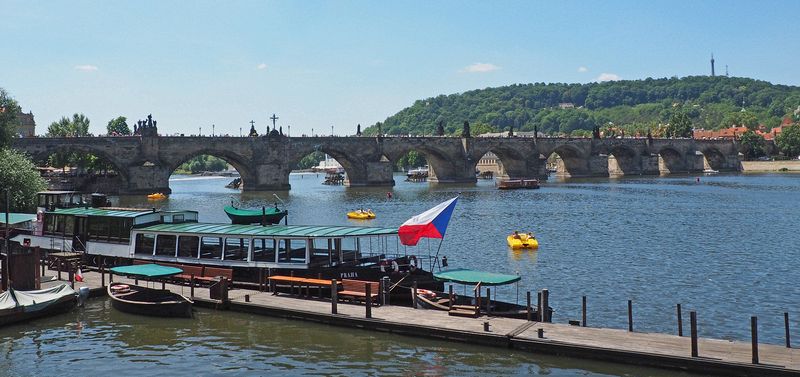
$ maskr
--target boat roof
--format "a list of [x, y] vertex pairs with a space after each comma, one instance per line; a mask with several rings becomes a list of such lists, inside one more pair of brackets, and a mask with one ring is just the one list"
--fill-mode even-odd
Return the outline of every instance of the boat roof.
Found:
[[139, 231], [165, 232], [191, 234], [210, 234], [251, 236], [303, 238], [316, 237], [344, 237], [390, 235], [397, 235], [397, 228], [342, 226], [314, 226], [292, 225], [272, 225], [268, 226], [207, 223], [166, 223], [140, 228]]
[[452, 269], [434, 273], [434, 279], [447, 282], [453, 282], [463, 284], [479, 284], [493, 286], [510, 284], [518, 281], [522, 278], [518, 275], [511, 275], [488, 272], [466, 269]]
[[89, 207], [90, 208], [80, 207], [73, 208], [67, 208], [65, 209], [59, 208], [54, 211], [50, 211], [49, 213], [64, 215], [91, 216], [119, 217], [126, 218], [131, 218], [150, 213], [154, 213], [154, 211], [145, 209], [138, 210], [134, 209], [127, 210], [117, 209], [108, 209]]
[[[36, 214], [16, 213], [9, 213], [9, 225], [13, 225], [35, 220], [37, 215]], [[5, 224], [6, 218], [6, 212], [0, 212], [0, 224]]]
[[82, 192], [78, 191], [41, 191], [36, 193], [38, 194], [36, 195], [53, 195], [72, 194], [79, 194]]
[[139, 265], [120, 266], [111, 268], [111, 271], [116, 274], [131, 276], [139, 276], [153, 278], [170, 276], [182, 273], [184, 271], [174, 267], [164, 266], [156, 264], [143, 264]]

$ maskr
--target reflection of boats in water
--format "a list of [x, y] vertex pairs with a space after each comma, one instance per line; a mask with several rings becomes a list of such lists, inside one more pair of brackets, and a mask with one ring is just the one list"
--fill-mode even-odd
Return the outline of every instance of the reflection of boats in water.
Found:
[[497, 182], [497, 189], [538, 189], [540, 188], [538, 179], [502, 179]]
[[[452, 269], [433, 274], [436, 280], [474, 287], [465, 291], [474, 293], [471, 295], [460, 295], [454, 292], [451, 298], [450, 293], [420, 289], [417, 290], [416, 301], [421, 308], [448, 311], [450, 315], [476, 317], [482, 314], [493, 316], [526, 319], [529, 313], [526, 306], [479, 296], [483, 286], [499, 286], [517, 283], [520, 279], [520, 275], [510, 275], [465, 269]], [[532, 320], [539, 321], [540, 317], [536, 308], [532, 306], [531, 311]]]

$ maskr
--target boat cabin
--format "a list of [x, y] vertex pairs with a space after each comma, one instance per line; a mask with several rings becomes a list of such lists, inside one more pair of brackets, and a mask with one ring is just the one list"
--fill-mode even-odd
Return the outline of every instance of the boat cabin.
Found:
[[44, 211], [51, 211], [57, 208], [71, 208], [84, 206], [83, 198], [81, 193], [77, 191], [43, 191], [37, 193], [37, 207]]
[[75, 208], [63, 208], [43, 213], [42, 219], [37, 231], [31, 238], [31, 245], [50, 250], [85, 251], [91, 254], [99, 254], [117, 256], [127, 256], [127, 252], [130, 241], [131, 230], [136, 227], [146, 226], [159, 223], [172, 223], [197, 222], [198, 215], [196, 211], [178, 211], [172, 212], [141, 209], [125, 209], [77, 207]]
[[179, 263], [251, 267], [305, 269], [356, 265], [369, 262], [374, 263], [385, 258], [392, 244], [396, 244], [395, 253], [399, 254], [400, 245], [389, 241], [389, 237], [397, 239], [397, 229], [391, 228], [341, 226], [296, 226], [276, 225], [270, 226], [197, 223], [164, 223], [134, 229], [132, 233], [133, 241], [130, 248], [130, 258]]

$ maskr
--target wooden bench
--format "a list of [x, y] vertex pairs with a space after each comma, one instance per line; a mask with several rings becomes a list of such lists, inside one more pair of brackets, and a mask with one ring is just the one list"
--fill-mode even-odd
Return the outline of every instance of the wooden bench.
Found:
[[379, 295], [379, 290], [380, 284], [377, 282], [357, 280], [342, 279], [342, 286], [343, 290], [337, 292], [339, 297], [350, 297], [356, 299], [366, 299], [366, 285], [370, 285], [370, 295], [374, 304]]
[[453, 305], [449, 311], [449, 315], [454, 316], [458, 316], [476, 318], [479, 316], [480, 312], [479, 308], [475, 306], [469, 305]]
[[[319, 288], [319, 297], [322, 298], [322, 292], [321, 288], [326, 288], [331, 286], [331, 280], [302, 277], [275, 275], [268, 277], [270, 282], [270, 289], [273, 293], [273, 295], [277, 295], [277, 290], [276, 283], [288, 284], [290, 287], [290, 294], [294, 294], [294, 286], [298, 286], [300, 290], [297, 294], [302, 294], [302, 287], [306, 286], [306, 297], [311, 297], [310, 288], [313, 286]], [[340, 282], [336, 281], [337, 287]]]

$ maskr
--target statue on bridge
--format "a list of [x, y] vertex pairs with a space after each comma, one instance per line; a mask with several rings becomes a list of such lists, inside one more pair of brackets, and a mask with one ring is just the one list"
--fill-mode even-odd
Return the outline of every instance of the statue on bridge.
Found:
[[514, 136], [513, 127], [514, 126], [509, 126], [508, 137], [512, 137]]
[[462, 132], [462, 138], [469, 138], [471, 137], [470, 132], [470, 126], [468, 121], [464, 121]]
[[134, 135], [137, 135], [149, 137], [158, 135], [157, 130], [157, 122], [153, 120], [152, 115], [153, 114], [149, 114], [146, 121], [138, 120], [134, 127]]
[[258, 137], [258, 134], [254, 126], [254, 122], [255, 123], [252, 119], [250, 123], [251, 125], [251, 127], [249, 132], [248, 137]]
[[445, 131], [444, 128], [444, 121], [439, 121], [437, 125], [435, 136], [444, 136]]
[[362, 136], [361, 127], [359, 123], [357, 126], [357, 129], [356, 136]]

